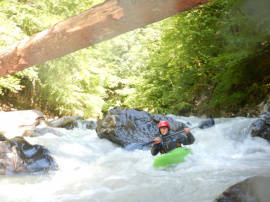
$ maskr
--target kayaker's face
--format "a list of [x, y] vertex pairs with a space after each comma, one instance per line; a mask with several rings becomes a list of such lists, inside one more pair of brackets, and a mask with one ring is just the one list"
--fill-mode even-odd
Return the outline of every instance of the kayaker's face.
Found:
[[161, 127], [160, 130], [160, 132], [162, 135], [166, 135], [168, 132], [168, 127]]

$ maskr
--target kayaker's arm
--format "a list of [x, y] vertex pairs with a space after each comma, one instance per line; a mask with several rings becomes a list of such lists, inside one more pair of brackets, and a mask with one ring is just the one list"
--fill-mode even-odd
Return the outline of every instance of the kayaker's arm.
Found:
[[186, 134], [187, 137], [183, 143], [183, 145], [189, 145], [194, 143], [195, 142], [195, 138], [194, 137], [192, 134], [193, 133], [190, 133]]
[[154, 144], [152, 148], [151, 153], [154, 157], [156, 155], [161, 151], [161, 144], [160, 143], [158, 144]]
[[190, 128], [184, 128], [184, 130], [186, 134], [187, 135], [181, 135], [178, 139], [179, 143], [185, 145], [189, 145], [194, 143], [195, 139], [193, 135], [192, 134], [191, 132], [190, 134]]
[[152, 148], [151, 153], [153, 156], [158, 154], [161, 150], [162, 144], [161, 146], [162, 139], [159, 137], [158, 137], [153, 140], [154, 142], [154, 144]]

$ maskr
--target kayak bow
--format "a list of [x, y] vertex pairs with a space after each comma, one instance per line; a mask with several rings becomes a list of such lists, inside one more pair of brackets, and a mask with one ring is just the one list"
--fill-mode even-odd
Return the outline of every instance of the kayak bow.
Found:
[[165, 154], [163, 154], [157, 157], [156, 158], [153, 164], [154, 167], [161, 167], [175, 164], [180, 163], [185, 161], [185, 158], [187, 155], [192, 153], [192, 150], [188, 148], [181, 147], [177, 147], [179, 148], [174, 149], [171, 151]]

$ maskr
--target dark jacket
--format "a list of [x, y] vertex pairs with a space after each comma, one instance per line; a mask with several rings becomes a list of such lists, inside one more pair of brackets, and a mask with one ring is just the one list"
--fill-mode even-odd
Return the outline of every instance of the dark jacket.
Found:
[[189, 145], [194, 143], [195, 139], [193, 135], [191, 133], [187, 134], [174, 135], [166, 138], [163, 138], [169, 135], [171, 134], [169, 132], [166, 136], [159, 135], [159, 137], [163, 137], [162, 142], [158, 144], [154, 144], [151, 151], [152, 155], [156, 155], [160, 152], [162, 154], [166, 153], [178, 147], [181, 147], [182, 143], [184, 145]]

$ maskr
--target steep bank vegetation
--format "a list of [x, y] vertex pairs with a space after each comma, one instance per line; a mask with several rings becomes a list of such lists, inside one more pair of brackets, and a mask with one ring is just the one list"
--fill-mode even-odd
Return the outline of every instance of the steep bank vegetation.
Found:
[[[53, 60], [10, 76], [0, 78], [1, 102], [19, 109], [39, 109], [45, 113], [52, 115], [80, 115], [86, 117], [95, 117], [100, 116], [109, 109], [117, 106], [122, 107], [143, 109], [155, 113], [171, 113], [179, 115], [202, 113], [206, 110], [221, 110], [236, 113], [240, 107], [256, 105], [264, 99], [270, 90], [270, 48], [269, 44], [270, 36], [270, 3], [266, 0], [257, 2], [250, 0], [216, 0], [208, 4], [148, 26], [144, 29], [138, 29], [99, 44], [58, 59]], [[83, 11], [95, 4], [102, 2], [91, 0], [85, 1], [79, 0], [71, 3], [67, 0], [52, 4], [50, 1], [39, 0], [35, 1], [3, 0], [0, 4], [0, 21], [1, 25], [0, 44], [2, 48], [42, 30], [59, 21]]]

